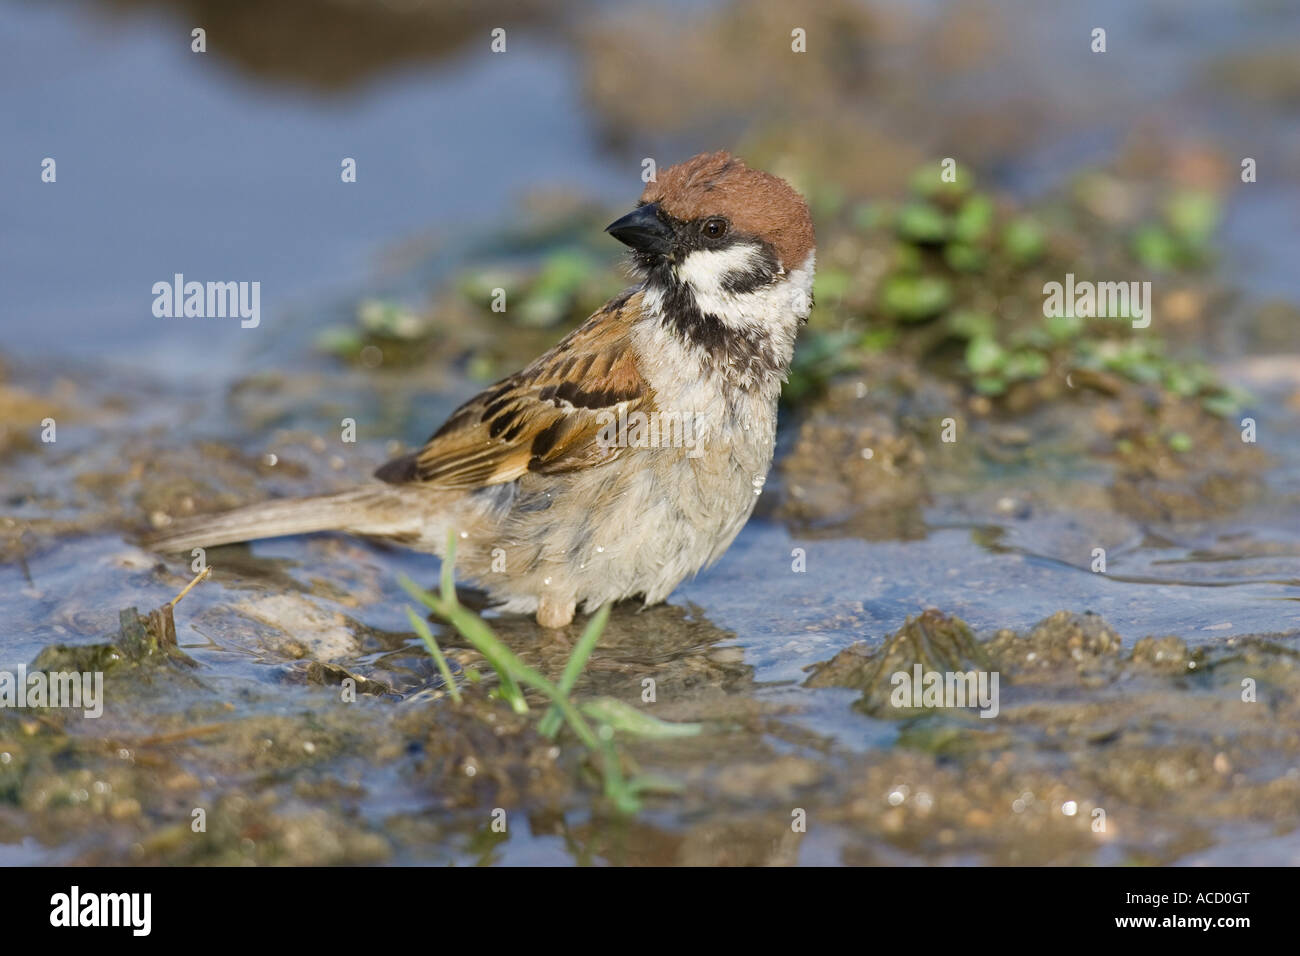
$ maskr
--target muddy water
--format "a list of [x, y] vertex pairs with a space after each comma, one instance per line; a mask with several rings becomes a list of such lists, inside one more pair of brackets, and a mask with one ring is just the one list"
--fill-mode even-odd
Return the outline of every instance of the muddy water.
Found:
[[[423, 305], [469, 244], [491, 246], [516, 218], [505, 187], [475, 205], [470, 189], [436, 191], [418, 216], [408, 198], [416, 182], [447, 176], [493, 150], [453, 136], [423, 143], [432, 164], [386, 171], [390, 186], [350, 230], [320, 223], [322, 196], [237, 165], [194, 200], [216, 226], [179, 258], [235, 275], [262, 274], [222, 252], [243, 242], [280, 291], [268, 299], [265, 335], [177, 328], [178, 337], [152, 336], [142, 290], [177, 269], [158, 252], [133, 263], [131, 240], [83, 250], [84, 284], [59, 283], [36, 254], [10, 273], [0, 394], [0, 668], [106, 669], [105, 715], [92, 721], [61, 710], [0, 711], [0, 862], [207, 863], [935, 863], [1296, 863], [1300, 817], [1300, 347], [1284, 323], [1186, 336], [1222, 376], [1251, 389], [1261, 456], [1245, 467], [1207, 439], [1189, 472], [1228, 472], [1234, 507], [1188, 507], [1179, 487], [1135, 480], [1091, 436], [1096, 414], [1122, 414], [1085, 397], [1022, 413], [962, 414], [962, 439], [947, 449], [928, 425], [897, 427], [871, 459], [831, 460], [824, 449], [865, 422], [915, 419], [915, 398], [877, 387], [891, 373], [873, 367], [784, 412], [780, 459], [757, 515], [721, 562], [655, 609], [618, 608], [575, 693], [618, 697], [668, 720], [704, 722], [699, 738], [624, 742], [625, 760], [678, 782], [632, 818], [615, 814], [572, 737], [553, 744], [475, 683], [455, 707], [405, 617], [399, 574], [433, 585], [437, 560], [340, 537], [318, 536], [211, 550], [212, 575], [176, 605], [177, 654], [127, 644], [122, 612], [160, 607], [193, 577], [187, 564], [139, 551], [129, 534], [155, 520], [280, 494], [307, 494], [363, 480], [394, 438], [414, 443], [480, 385], [485, 371], [526, 360], [559, 331], [495, 326], [433, 309], [434, 343], [419, 362], [368, 368], [335, 360], [315, 345], [321, 327], [353, 323], [358, 299], [392, 295]], [[6, 9], [70, 57], [153, 63], [211, 99], [209, 117], [241, 117], [267, 137], [282, 119], [297, 124], [275, 151], [306, 139], [334, 162], [335, 138], [356, 134], [398, 156], [411, 113], [439, 114], [445, 132], [497, 99], [500, 81], [472, 57], [362, 88], [362, 102], [266, 100], [249, 119], [250, 94], [165, 57], [169, 19], [141, 18], [118, 46], [77, 32], [71, 12]], [[511, 87], [529, 91], [500, 129], [537, 117], [567, 117], [572, 126], [519, 133], [534, 145], [518, 182], [582, 182], [584, 195], [612, 202], [626, 190], [594, 127], [618, 134], [618, 114], [586, 111], [567, 49], [550, 40], [514, 61]], [[1247, 298], [1295, 297], [1293, 187], [1271, 181], [1229, 203], [1221, 270]], [[924, 654], [957, 668], [991, 658], [1005, 680], [998, 719], [958, 711], [897, 715], [881, 708], [873, 661], [901, 669]], [[1187, 93], [1236, 33], [1194, 30], [1200, 55], [1185, 61], [1165, 50], [1152, 85], [1224, 136], [1250, 123], [1232, 104]], [[1023, 193], [1046, 188], [1113, 134], [1054, 128], [1040, 149], [1003, 151], [1000, 176]], [[529, 663], [557, 675], [578, 636], [488, 614], [496, 630]], [[257, 205], [281, 196], [288, 235], [263, 234], [215, 215], [237, 195]], [[148, 177], [111, 195], [160, 211], [178, 198]], [[76, 254], [76, 195], [50, 219], [54, 246]], [[484, 663], [455, 633], [433, 625], [459, 677]], [[159, 241], [148, 220], [121, 208], [101, 212], [141, 242]], [[915, 393], [951, 388], [940, 368], [921, 367]], [[39, 194], [23, 194], [21, 223], [42, 222]], [[57, 417], [58, 441], [42, 445], [32, 422]], [[338, 440], [343, 416], [362, 423], [355, 445]], [[428, 239], [427, 221], [467, 223]], [[1108, 552], [1104, 575], [1090, 569], [1097, 546]], [[1205, 432], [1232, 437], [1236, 422], [1218, 422]], [[340, 693], [345, 677], [359, 682], [355, 702]], [[69, 111], [84, 89], [60, 86]], [[491, 828], [498, 807], [510, 822], [504, 834]], [[119, 69], [120, 84], [156, 85]], [[1050, 47], [1060, 31], [1034, 26]], [[506, 171], [478, 169], [498, 185]]]
[[[700, 738], [625, 745], [628, 759], [677, 780], [681, 793], [651, 798], [640, 815], [625, 819], [607, 808], [572, 738], [556, 747], [476, 687], [459, 708], [447, 701], [429, 658], [405, 622], [399, 573], [433, 584], [437, 560], [330, 535], [211, 550], [214, 573], [176, 606], [177, 645], [194, 666], [156, 657], [109, 666], [104, 717], [84, 721], [64, 711], [5, 712], [1, 726], [4, 860], [131, 862], [1159, 862], [1202, 859], [1291, 861], [1273, 836], [1300, 821], [1300, 774], [1296, 774], [1300, 530], [1295, 523], [1295, 418], [1267, 411], [1285, 407], [1294, 385], [1260, 403], [1260, 423], [1277, 455], [1250, 507], [1220, 519], [1156, 523], [1134, 519], [1102, 493], [1106, 465], [1057, 460], [1047, 481], [1040, 467], [956, 466], [904, 537], [844, 534], [831, 502], [800, 500], [800, 516], [821, 509], [823, 529], [785, 516], [793, 485], [819, 473], [790, 440], [763, 509], [722, 561], [655, 609], [619, 608], [576, 691], [640, 702], [645, 678], [656, 681], [656, 716], [706, 723]], [[90, 650], [120, 642], [121, 611], [160, 606], [192, 576], [183, 562], [142, 553], [123, 534], [157, 512], [348, 484], [386, 451], [377, 438], [345, 446], [328, 433], [334, 403], [360, 373], [339, 370], [335, 395], [288, 375], [257, 389], [275, 401], [209, 403], [107, 376], [74, 387], [22, 370], [9, 374], [7, 395], [60, 396], [66, 422], [54, 450], [15, 450], [5, 457], [6, 663], [87, 670]], [[1009, 641], [1000, 718], [988, 724], [963, 712], [900, 718], [862, 704], [881, 689], [844, 664], [886, 648], [905, 621], [933, 606], [968, 623], [976, 640]], [[557, 675], [577, 635], [506, 617], [492, 623], [527, 661]], [[1058, 611], [1097, 614], [1114, 639], [1099, 646], [1034, 626]], [[814, 415], [843, 416], [852, 383], [788, 418], [788, 435]], [[453, 632], [435, 629], [458, 671], [484, 664]], [[1151, 634], [1169, 641], [1162, 664], [1138, 640]], [[1241, 678], [1257, 680], [1261, 703], [1239, 703]], [[1106, 575], [1088, 570], [1095, 543], [1109, 549]], [[813, 821], [807, 834], [791, 833], [788, 819], [800, 809]], [[207, 812], [208, 831], [195, 835], [188, 824], [196, 808]], [[339, 680], [358, 679], [358, 701], [343, 701]], [[497, 807], [512, 821], [506, 835], [490, 830]], [[388, 387], [415, 391], [417, 382], [396, 372]], [[1016, 670], [1039, 653], [1051, 671]], [[1108, 814], [1105, 833], [1090, 830], [1097, 808]], [[264, 416], [283, 426], [258, 433]]]

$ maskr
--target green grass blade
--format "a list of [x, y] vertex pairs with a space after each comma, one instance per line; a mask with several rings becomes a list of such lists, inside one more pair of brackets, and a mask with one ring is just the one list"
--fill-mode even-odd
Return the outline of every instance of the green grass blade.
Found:
[[494, 648], [504, 648], [481, 619], [454, 601], [449, 603], [441, 597], [428, 593], [404, 575], [399, 578], [399, 583], [411, 597], [428, 607], [448, 622], [481, 653], [500, 678], [502, 695], [516, 713], [526, 713], [529, 709], [522, 692], [510, 670], [495, 652]]
[[510, 667], [499, 666], [501, 659], [498, 653], [488, 654], [483, 648], [493, 646], [502, 650], [507, 650], [497, 639], [486, 623], [477, 615], [462, 608], [457, 599], [454, 581], [454, 570], [456, 554], [456, 534], [454, 530], [448, 532], [447, 544], [440, 574], [440, 596], [447, 610], [448, 620], [487, 657], [500, 676], [502, 695], [517, 714], [528, 713], [529, 707]]
[[454, 567], [456, 548], [456, 539], [454, 531], [448, 533], [448, 541], [445, 556], [442, 564], [440, 578], [440, 591], [442, 599], [452, 605], [458, 605], [454, 583]]
[[462, 698], [458, 687], [452, 676], [450, 669], [443, 654], [426, 622], [411, 609], [408, 605], [406, 611], [412, 626], [423, 641], [434, 660], [452, 699], [457, 703], [461, 702]]
[[517, 714], [527, 713], [529, 709], [518, 683], [520, 669], [525, 667], [505, 645], [501, 643], [485, 622], [471, 611], [458, 604], [449, 604], [441, 602], [443, 615], [484, 657], [499, 675], [503, 695]]
[[[403, 575], [398, 579], [401, 586], [412, 598], [444, 619], [485, 658], [501, 679], [501, 693], [519, 714], [529, 710], [519, 684], [530, 686], [549, 698], [552, 705], [538, 727], [553, 737], [562, 719], [589, 750], [600, 755], [606, 793], [621, 813], [635, 813], [639, 808], [638, 790], [649, 788], [645, 779], [625, 780], [613, 738], [615, 725], [646, 736], [683, 736], [698, 732], [698, 725], [675, 725], [653, 719], [618, 701], [593, 701], [593, 712], [602, 722], [599, 736], [569, 696], [607, 624], [611, 606], [605, 605], [592, 616], [569, 659], [558, 686], [527, 665], [504, 644], [478, 615], [458, 603], [454, 586], [455, 532], [450, 535], [440, 577], [440, 595], [432, 595]], [[442, 653], [424, 621], [408, 607], [407, 612], [414, 628], [425, 642], [458, 701], [459, 697]]]
[[598, 736], [602, 765], [602, 775], [604, 779], [606, 796], [613, 802], [618, 811], [627, 814], [635, 814], [640, 808], [640, 801], [623, 776], [621, 764], [614, 742], [614, 730], [606, 725], [601, 725]]
[[[589, 620], [563, 671], [558, 687], [560, 694], [567, 698], [571, 692], [604, 630], [610, 614], [611, 605], [607, 602]], [[563, 713], [554, 704], [548, 711], [539, 725], [539, 732], [549, 738], [553, 738], [560, 728]]]
[[622, 701], [607, 696], [583, 702], [579, 708], [586, 716], [617, 731], [653, 739], [665, 739], [686, 737], [698, 735], [702, 729], [702, 725], [697, 723], [671, 723], [651, 716]]
[[627, 782], [628, 789], [638, 796], [645, 793], [674, 795], [682, 793], [685, 789], [681, 781], [660, 774], [643, 774], [630, 778]]

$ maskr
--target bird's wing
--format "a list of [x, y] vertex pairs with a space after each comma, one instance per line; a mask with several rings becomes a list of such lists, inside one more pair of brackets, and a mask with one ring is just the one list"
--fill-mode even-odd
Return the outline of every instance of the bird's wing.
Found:
[[648, 411], [654, 407], [654, 394], [640, 374], [630, 345], [630, 313], [640, 308], [640, 294], [618, 296], [530, 366], [487, 389], [460, 407], [420, 450], [387, 463], [374, 474], [392, 484], [421, 483], [441, 488], [466, 489], [509, 482], [527, 473], [559, 473], [616, 460], [624, 449], [597, 438], [610, 421], [636, 410]]

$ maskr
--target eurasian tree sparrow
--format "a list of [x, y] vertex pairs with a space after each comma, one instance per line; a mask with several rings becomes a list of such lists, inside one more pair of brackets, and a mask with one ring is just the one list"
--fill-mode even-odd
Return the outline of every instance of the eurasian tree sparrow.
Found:
[[[457, 533], [457, 570], [509, 612], [533, 613], [544, 627], [567, 626], [580, 604], [590, 612], [603, 603], [640, 595], [648, 605], [664, 600], [681, 580], [719, 558], [750, 516], [773, 457], [778, 397], [792, 357], [796, 333], [811, 311], [815, 235], [806, 201], [784, 181], [718, 151], [664, 170], [648, 184], [636, 209], [606, 229], [631, 249], [638, 285], [614, 298], [541, 358], [462, 405], [422, 448], [377, 469], [379, 482], [328, 496], [273, 501], [180, 522], [150, 538], [150, 547], [167, 551], [333, 529], [391, 540], [441, 556], [450, 532]], [[693, 447], [610, 432], [610, 422], [646, 421], [691, 422]]]

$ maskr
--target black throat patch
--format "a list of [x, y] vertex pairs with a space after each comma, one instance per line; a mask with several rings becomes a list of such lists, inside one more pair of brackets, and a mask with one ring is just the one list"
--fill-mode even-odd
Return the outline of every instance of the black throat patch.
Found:
[[[788, 363], [778, 346], [773, 330], [752, 327], [738, 328], [728, 325], [718, 316], [701, 308], [690, 284], [676, 277], [671, 262], [660, 259], [651, 263], [641, 262], [647, 291], [657, 294], [663, 306], [659, 320], [663, 327], [685, 344], [695, 347], [713, 370], [724, 375], [736, 386], [747, 388], [784, 379]], [[779, 264], [773, 252], [764, 246], [763, 253], [748, 270], [727, 276], [721, 285], [725, 292], [739, 295], [754, 292], [775, 284], [780, 278]]]

